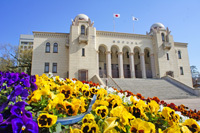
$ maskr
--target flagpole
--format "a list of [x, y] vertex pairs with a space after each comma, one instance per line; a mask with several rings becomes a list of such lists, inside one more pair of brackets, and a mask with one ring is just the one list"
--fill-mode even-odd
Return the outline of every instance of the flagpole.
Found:
[[114, 33], [115, 31], [115, 24], [114, 13], [113, 15], [113, 23]]

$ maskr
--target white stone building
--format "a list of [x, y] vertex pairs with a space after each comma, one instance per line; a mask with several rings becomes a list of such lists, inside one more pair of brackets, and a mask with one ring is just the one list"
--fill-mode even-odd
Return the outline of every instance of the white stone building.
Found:
[[89, 17], [83, 14], [78, 14], [72, 22], [70, 30], [70, 33], [40, 32], [33, 32], [34, 36], [34, 41], [32, 63], [32, 74], [40, 74], [51, 72], [64, 78], [68, 77], [71, 78], [76, 78], [80, 80], [89, 80], [96, 75], [102, 78], [103, 77], [109, 76], [113, 78], [162, 78], [163, 76], [170, 75], [179, 81], [189, 86], [192, 86], [192, 81], [191, 77], [189, 60], [188, 56], [187, 43], [174, 42], [173, 36], [170, 33], [169, 29], [160, 23], [153, 24], [150, 28], [150, 32], [145, 35], [102, 31], [97, 31]]

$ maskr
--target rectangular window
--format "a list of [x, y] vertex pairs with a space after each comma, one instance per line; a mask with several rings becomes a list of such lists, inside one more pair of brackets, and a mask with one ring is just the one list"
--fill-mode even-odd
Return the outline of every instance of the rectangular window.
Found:
[[46, 51], [46, 53], [50, 53], [50, 43], [46, 43], [45, 53]]
[[53, 63], [53, 68], [52, 72], [55, 73], [57, 73], [57, 63]]
[[54, 42], [53, 53], [58, 53], [58, 45], [59, 44], [55, 43]]
[[178, 51], [178, 58], [181, 59], [181, 51]]
[[167, 54], [167, 60], [169, 60], [169, 54], [167, 52], [166, 56]]
[[44, 73], [48, 73], [49, 71], [49, 63], [45, 63]]
[[183, 68], [184, 67], [180, 67], [180, 74], [183, 75], [184, 75]]
[[82, 48], [82, 56], [85, 56], [85, 50], [86, 49]]

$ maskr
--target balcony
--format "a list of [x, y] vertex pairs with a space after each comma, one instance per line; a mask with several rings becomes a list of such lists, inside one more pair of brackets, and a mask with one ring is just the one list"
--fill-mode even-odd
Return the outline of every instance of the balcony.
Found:
[[170, 50], [171, 48], [171, 43], [167, 42], [163, 42], [163, 44], [162, 44], [164, 49]]
[[82, 43], [88, 44], [88, 36], [84, 35], [80, 35], [79, 38], [79, 44]]

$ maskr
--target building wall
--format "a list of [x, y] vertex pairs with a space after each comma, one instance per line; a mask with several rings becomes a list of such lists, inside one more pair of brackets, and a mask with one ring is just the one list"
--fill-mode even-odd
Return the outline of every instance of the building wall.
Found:
[[[178, 80], [182, 82], [191, 87], [192, 87], [192, 79], [190, 67], [189, 60], [188, 52], [187, 47], [187, 43], [181, 43], [175, 42], [175, 50], [176, 56], [178, 63], [178, 72], [179, 76]], [[178, 55], [178, 51], [181, 51], [181, 59], [179, 59]], [[183, 67], [183, 75], [181, 75], [180, 68], [181, 67]]]
[[[69, 69], [69, 50], [66, 45], [66, 43], [68, 39], [68, 34], [63, 33], [47, 33], [33, 32], [34, 34], [34, 42], [32, 62], [32, 70], [31, 74], [37, 74], [41, 75], [45, 72], [44, 71], [45, 62], [49, 63], [49, 71], [52, 72], [52, 69], [53, 63], [57, 63], [57, 73], [53, 73], [55, 76], [58, 75], [63, 78], [65, 78], [67, 77], [67, 73]], [[56, 43], [58, 44], [58, 53], [53, 53], [53, 44]], [[49, 42], [50, 44], [50, 53], [46, 53], [45, 51], [46, 43]]]

